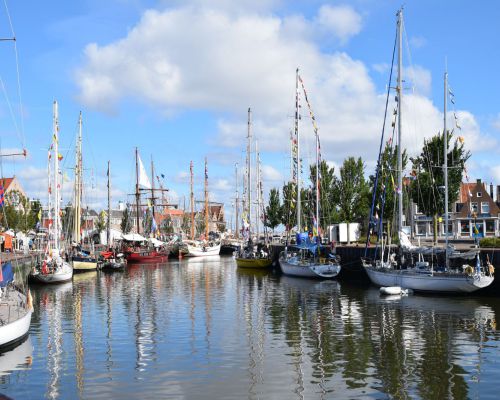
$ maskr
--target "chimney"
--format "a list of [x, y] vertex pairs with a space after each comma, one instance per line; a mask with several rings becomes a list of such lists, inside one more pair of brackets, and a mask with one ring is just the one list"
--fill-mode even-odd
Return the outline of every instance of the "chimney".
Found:
[[496, 201], [499, 202], [500, 202], [500, 185], [497, 185]]
[[493, 193], [494, 195], [493, 186], [493, 185], [490, 181], [490, 196], [492, 200], [494, 200]]
[[477, 179], [476, 183], [477, 181], [477, 185], [480, 185], [481, 183], [481, 179]]

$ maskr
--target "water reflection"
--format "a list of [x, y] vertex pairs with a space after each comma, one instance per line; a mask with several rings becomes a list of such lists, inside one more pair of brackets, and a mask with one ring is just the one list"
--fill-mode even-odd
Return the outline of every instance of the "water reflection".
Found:
[[[0, 370], [9, 372], [0, 378], [0, 391], [14, 397], [37, 397], [42, 391], [47, 398], [178, 397], [235, 398], [339, 398], [380, 397], [433, 399], [439, 398], [495, 397], [499, 355], [496, 321], [500, 305], [496, 299], [486, 298], [412, 296], [380, 297], [378, 290], [359, 288], [335, 281], [316, 281], [277, 275], [271, 271], [237, 270], [231, 258], [192, 259], [156, 265], [133, 265], [121, 273], [94, 273], [76, 275], [74, 281], [65, 285], [32, 287], [35, 307], [31, 332], [36, 363], [30, 364], [28, 356], [19, 354], [21, 371], [5, 366], [0, 355]], [[22, 385], [16, 384], [21, 376], [25, 377]]]

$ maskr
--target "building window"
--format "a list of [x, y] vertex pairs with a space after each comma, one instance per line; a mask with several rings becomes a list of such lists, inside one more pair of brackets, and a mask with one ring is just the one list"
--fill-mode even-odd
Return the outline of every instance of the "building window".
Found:
[[486, 220], [486, 233], [489, 234], [494, 234], [495, 232], [495, 221], [493, 220]]
[[460, 231], [462, 236], [467, 235], [467, 236], [470, 235], [470, 221], [468, 220], [463, 220], [461, 221], [460, 222]]
[[490, 210], [489, 203], [487, 202], [481, 202], [481, 213], [485, 214], [489, 214]]
[[415, 226], [416, 231], [416, 235], [421, 236], [425, 236], [426, 234], [426, 223], [417, 223]]
[[477, 192], [477, 197], [482, 197], [482, 192]]
[[476, 213], [478, 212], [478, 203], [476, 202], [471, 202], [471, 212]]

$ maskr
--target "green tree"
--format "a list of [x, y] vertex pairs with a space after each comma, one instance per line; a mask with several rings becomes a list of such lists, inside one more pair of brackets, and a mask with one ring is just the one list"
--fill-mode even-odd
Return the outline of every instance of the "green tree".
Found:
[[[416, 203], [420, 211], [429, 216], [433, 216], [434, 230], [434, 242], [437, 242], [437, 234], [438, 216], [444, 214], [444, 174], [443, 169], [444, 135], [438, 134], [427, 141], [424, 141], [424, 146], [420, 155], [412, 160], [413, 166], [413, 174], [415, 178], [410, 186], [411, 199]], [[448, 131], [447, 136], [448, 152], [447, 156], [448, 168], [448, 192], [449, 208], [458, 199], [465, 163], [470, 158], [471, 152], [464, 149], [464, 144], [455, 139], [453, 146], [450, 146], [453, 136], [452, 132]]]
[[173, 221], [170, 215], [166, 215], [168, 216], [164, 219], [163, 220], [160, 226], [160, 231], [165, 234], [170, 234], [174, 233]]
[[107, 221], [107, 216], [105, 211], [103, 210], [99, 213], [98, 218], [96, 224], [96, 229], [99, 234], [105, 229], [106, 229]]
[[269, 202], [266, 208], [265, 215], [266, 213], [265, 225], [273, 230], [282, 222], [282, 207], [280, 202], [279, 189], [273, 187], [270, 192], [269, 198]]
[[189, 236], [190, 235], [191, 219], [191, 214], [189, 213], [184, 212], [182, 219], [182, 221], [181, 228], [184, 233]]
[[[368, 214], [367, 193], [369, 189], [368, 185], [364, 177], [364, 164], [361, 158], [356, 159], [352, 157], [345, 159], [340, 170], [340, 178], [336, 178], [334, 184], [335, 192], [338, 202], [338, 210], [340, 220], [347, 223], [349, 232], [349, 224], [352, 222], [362, 222]], [[350, 237], [348, 237], [348, 243], [350, 243]]]
[[[386, 145], [380, 158], [380, 166], [375, 203], [375, 210], [380, 217], [382, 214], [388, 238], [392, 237], [391, 231], [394, 220], [397, 214], [397, 192], [396, 188], [398, 179], [397, 176], [397, 160], [398, 146], [393, 146], [390, 141]], [[405, 169], [408, 161], [407, 151], [403, 149], [402, 156], [403, 171]], [[372, 190], [375, 184], [375, 175], [371, 175], [369, 179]], [[372, 197], [372, 193], [367, 193], [367, 203], [371, 206]], [[406, 191], [403, 191], [403, 202], [407, 204], [408, 195]]]
[[[320, 181], [319, 199], [320, 207], [320, 218], [319, 225], [323, 228], [334, 221], [337, 213], [336, 212], [337, 205], [335, 201], [334, 190], [335, 177], [334, 172], [334, 167], [329, 167], [326, 161], [322, 160], [319, 166], [320, 176]], [[311, 194], [314, 200], [316, 197], [316, 163], [310, 166], [310, 179], [312, 183], [312, 187]], [[315, 212], [314, 208], [313, 212]]]
[[281, 214], [281, 223], [285, 226], [287, 231], [289, 231], [295, 226], [297, 222], [296, 217], [296, 184], [293, 182], [288, 182], [282, 187], [283, 198], [283, 202], [280, 214]]
[[131, 231], [132, 227], [131, 215], [129, 207], [127, 206], [123, 212], [122, 219], [120, 225], [121, 231], [125, 234], [129, 233]]

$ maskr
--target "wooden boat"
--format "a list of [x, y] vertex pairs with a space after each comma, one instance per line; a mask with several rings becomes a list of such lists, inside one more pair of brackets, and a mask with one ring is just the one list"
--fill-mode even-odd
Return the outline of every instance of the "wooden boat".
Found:
[[0, 282], [0, 348], [2, 349], [11, 347], [22, 341], [28, 333], [30, 325], [31, 317], [33, 310], [31, 296], [28, 289], [27, 293], [22, 289], [14, 284], [13, 280], [14, 276], [12, 268], [12, 264], [9, 262], [2, 265], [2, 274]]
[[269, 268], [272, 264], [272, 260], [269, 258], [240, 258], [236, 257], [235, 259], [236, 261], [237, 267], [244, 268]]

